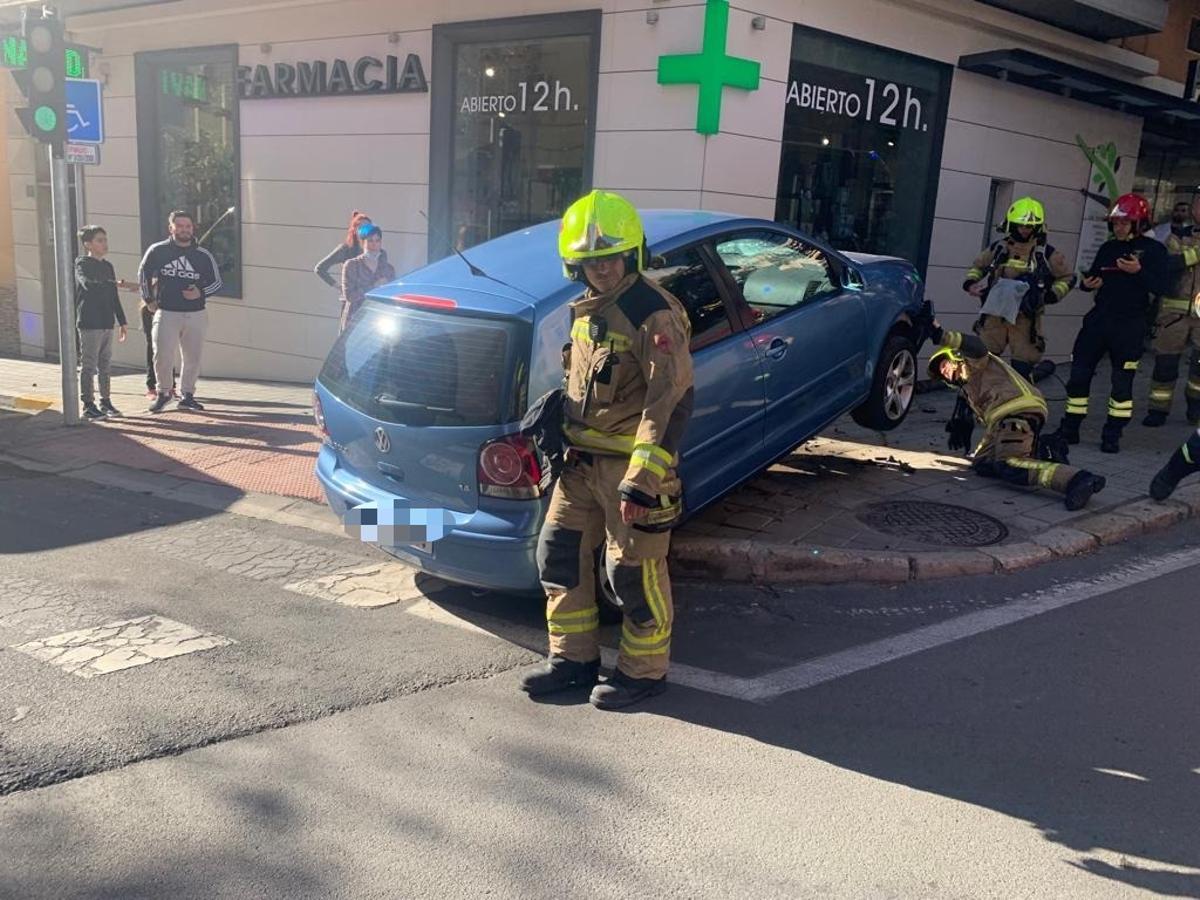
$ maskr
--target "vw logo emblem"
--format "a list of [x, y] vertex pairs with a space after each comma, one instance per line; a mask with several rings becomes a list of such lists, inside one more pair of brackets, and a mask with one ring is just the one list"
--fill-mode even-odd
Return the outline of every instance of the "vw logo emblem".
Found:
[[391, 447], [390, 439], [386, 431], [381, 427], [376, 427], [374, 434], [374, 442], [379, 452], [385, 454], [389, 452]]

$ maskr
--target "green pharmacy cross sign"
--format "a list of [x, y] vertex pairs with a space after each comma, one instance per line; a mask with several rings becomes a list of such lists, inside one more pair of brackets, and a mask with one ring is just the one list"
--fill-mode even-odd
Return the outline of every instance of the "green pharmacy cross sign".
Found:
[[729, 19], [729, 0], [707, 0], [702, 48], [699, 54], [664, 55], [659, 58], [658, 83], [663, 85], [684, 84], [698, 84], [699, 94], [696, 131], [703, 134], [717, 134], [719, 129], [723, 87], [733, 87], [749, 91], [758, 89], [760, 80], [760, 62], [732, 56], [726, 53]]
[[[27, 65], [27, 48], [25, 38], [19, 35], [7, 35], [0, 42], [0, 60], [5, 68], [25, 69]], [[81, 79], [87, 77], [86, 57], [81, 49], [68, 46], [65, 51], [64, 68], [64, 77]]]

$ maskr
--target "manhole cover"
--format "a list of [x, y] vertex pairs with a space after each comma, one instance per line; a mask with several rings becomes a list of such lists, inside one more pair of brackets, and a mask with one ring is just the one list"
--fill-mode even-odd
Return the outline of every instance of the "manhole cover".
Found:
[[958, 546], [986, 546], [998, 543], [1008, 536], [1008, 528], [996, 519], [968, 508], [943, 503], [920, 501], [890, 501], [868, 505], [857, 512], [856, 519], [876, 531], [925, 543]]

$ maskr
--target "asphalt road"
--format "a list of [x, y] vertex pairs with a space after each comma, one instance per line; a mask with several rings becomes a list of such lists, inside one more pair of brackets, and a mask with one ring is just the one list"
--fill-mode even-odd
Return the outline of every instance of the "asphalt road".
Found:
[[[1200, 707], [1196, 702], [1200, 545], [1187, 530], [1028, 573], [958, 581], [782, 590], [680, 584], [673, 689], [631, 715], [598, 713], [577, 696], [539, 705], [514, 690], [519, 670], [541, 654], [541, 605], [417, 580], [400, 603], [369, 609], [347, 607], [320, 584], [323, 574], [378, 569], [381, 558], [367, 545], [0, 466], [0, 890], [0, 897], [727, 897], [1051, 897], [1200, 896]], [[17, 647], [55, 634], [158, 615], [232, 643], [88, 679], [69, 674]]]

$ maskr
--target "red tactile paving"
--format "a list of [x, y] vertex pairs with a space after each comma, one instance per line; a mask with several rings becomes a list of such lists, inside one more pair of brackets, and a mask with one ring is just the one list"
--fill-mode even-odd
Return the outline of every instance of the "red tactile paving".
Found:
[[46, 462], [82, 465], [105, 462], [205, 483], [225, 485], [246, 491], [320, 501], [323, 495], [313, 472], [321, 441], [310, 417], [286, 411], [222, 409], [216, 401], [202, 413], [168, 412], [154, 416], [146, 414], [66, 428], [55, 422], [42, 425], [35, 416], [8, 430], [0, 444], [14, 452]]

